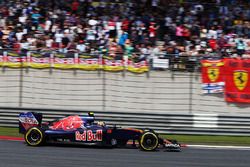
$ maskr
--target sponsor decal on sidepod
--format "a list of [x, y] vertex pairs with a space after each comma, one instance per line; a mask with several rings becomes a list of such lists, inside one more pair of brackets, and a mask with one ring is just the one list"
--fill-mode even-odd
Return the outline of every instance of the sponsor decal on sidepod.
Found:
[[86, 130], [88, 131], [83, 131], [85, 132], [81, 133], [78, 131], [75, 132], [75, 137], [76, 141], [102, 141], [102, 130], [97, 130], [96, 133], [93, 133], [92, 130]]

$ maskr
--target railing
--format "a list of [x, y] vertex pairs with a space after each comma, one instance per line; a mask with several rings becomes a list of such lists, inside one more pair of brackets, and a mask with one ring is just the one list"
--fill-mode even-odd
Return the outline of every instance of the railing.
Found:
[[[159, 133], [164, 134], [181, 134], [204, 135], [221, 135], [244, 136], [250, 136], [250, 117], [231, 116], [211, 114], [178, 114], [170, 113], [168, 114], [132, 112], [133, 113], [121, 112], [105, 112], [95, 111], [96, 121], [104, 121], [110, 125], [115, 125], [124, 127], [141, 128], [150, 128], [155, 130]], [[88, 111], [70, 110], [54, 110], [46, 109], [22, 108], [0, 108], [0, 126], [13, 127], [18, 127], [18, 116], [20, 112], [25, 112], [30, 111], [39, 112], [43, 113], [43, 121], [50, 121], [57, 118], [61, 118], [65, 116], [75, 114], [79, 114], [86, 115]]]
[[[16, 51], [12, 50], [0, 49], [0, 67], [8, 67], [15, 68], [19, 67], [32, 68], [40, 68], [38, 69], [51, 68], [72, 69], [91, 70], [95, 69], [98, 70], [102, 69], [106, 70], [111, 68], [106, 68], [103, 66], [114, 66], [119, 67], [112, 70], [121, 71], [132, 68], [127, 68], [127, 66], [131, 66], [137, 69], [141, 67], [144, 69], [142, 70], [133, 70], [130, 72], [146, 72], [149, 70], [161, 70], [184, 71], [192, 72], [199, 71], [200, 61], [205, 55], [193, 56], [161, 53], [153, 56], [154, 58], [151, 57], [152, 55], [137, 53], [133, 53], [132, 59], [127, 59], [126, 56], [121, 53], [117, 53], [115, 56], [111, 56], [110, 54], [106, 52], [104, 53], [100, 52], [82, 53], [74, 51], [71, 51], [67, 53], [64, 53], [57, 50], [43, 50]], [[142, 59], [138, 58], [142, 56]]]

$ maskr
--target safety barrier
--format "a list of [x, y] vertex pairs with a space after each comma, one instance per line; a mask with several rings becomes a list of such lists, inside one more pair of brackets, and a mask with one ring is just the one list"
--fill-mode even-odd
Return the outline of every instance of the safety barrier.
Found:
[[[128, 112], [105, 112], [95, 111], [96, 121], [104, 121], [110, 125], [116, 125], [124, 127], [145, 128], [150, 128], [155, 130], [159, 133], [166, 134], [181, 134], [204, 135], [219, 135], [242, 136], [250, 136], [250, 117], [242, 116], [233, 116], [210, 114], [176, 114], [172, 113], [170, 114], [150, 113]], [[24, 108], [0, 108], [0, 126], [11, 127], [18, 127], [18, 116], [20, 112], [25, 112], [30, 111], [43, 113], [44, 118], [43, 121], [50, 121], [57, 118], [61, 118], [67, 115], [78, 114], [86, 115], [88, 111], [72, 110], [60, 110]]]

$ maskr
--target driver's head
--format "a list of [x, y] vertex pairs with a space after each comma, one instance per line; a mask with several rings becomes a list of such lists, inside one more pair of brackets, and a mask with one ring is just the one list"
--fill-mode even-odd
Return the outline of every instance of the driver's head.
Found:
[[94, 112], [88, 112], [88, 116], [90, 117], [94, 117]]

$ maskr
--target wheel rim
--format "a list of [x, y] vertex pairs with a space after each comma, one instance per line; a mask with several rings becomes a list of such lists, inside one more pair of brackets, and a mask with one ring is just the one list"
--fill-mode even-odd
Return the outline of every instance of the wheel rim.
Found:
[[149, 134], [144, 134], [142, 137], [141, 141], [141, 145], [144, 150], [152, 150], [156, 149], [156, 148], [158, 145], [158, 140], [157, 136], [151, 133], [147, 133]]
[[26, 137], [26, 142], [30, 145], [34, 145], [32, 146], [39, 145], [42, 141], [42, 136], [43, 138], [42, 133], [39, 129], [31, 129], [27, 132]]
[[39, 133], [37, 132], [33, 132], [35, 133], [30, 134], [30, 137], [31, 141], [35, 141], [34, 142], [38, 141], [41, 137]]

